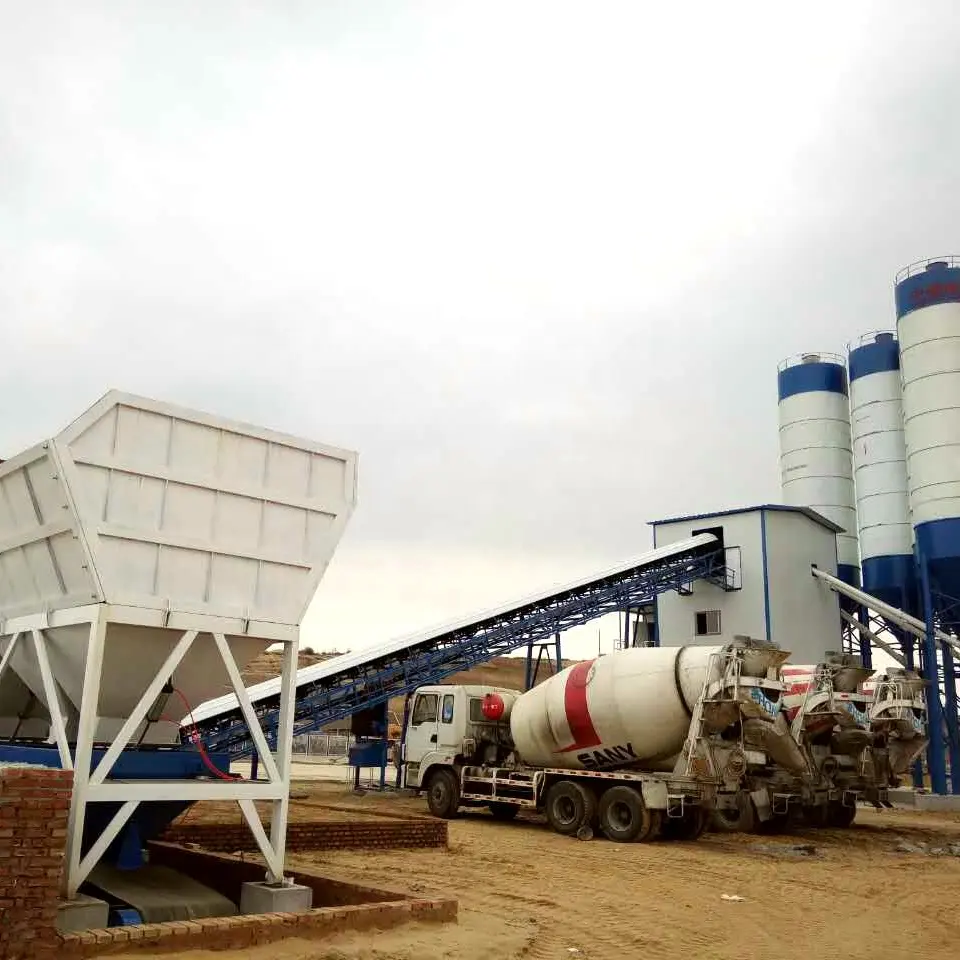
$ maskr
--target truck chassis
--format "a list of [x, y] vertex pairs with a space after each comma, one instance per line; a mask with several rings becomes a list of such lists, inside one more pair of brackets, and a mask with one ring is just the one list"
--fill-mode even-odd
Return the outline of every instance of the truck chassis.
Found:
[[689, 778], [642, 772], [617, 771], [613, 772], [540, 768], [499, 768], [464, 766], [448, 767], [434, 770], [426, 787], [428, 806], [435, 816], [451, 818], [459, 806], [487, 806], [497, 819], [511, 819], [524, 809], [544, 813], [552, 830], [563, 835], [589, 839], [597, 825], [606, 837], [615, 842], [642, 842], [656, 839], [695, 840], [705, 831], [709, 817], [704, 805], [709, 784]]

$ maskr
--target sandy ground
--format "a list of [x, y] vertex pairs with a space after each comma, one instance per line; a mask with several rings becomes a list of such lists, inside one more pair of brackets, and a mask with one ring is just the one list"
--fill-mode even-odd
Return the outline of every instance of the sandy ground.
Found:
[[[388, 960], [461, 960], [642, 958], [646, 960], [807, 960], [854, 953], [876, 960], [919, 960], [960, 956], [960, 916], [953, 905], [960, 886], [960, 858], [928, 852], [960, 840], [960, 816], [861, 809], [856, 825], [847, 831], [811, 831], [776, 837], [707, 835], [697, 843], [615, 845], [599, 838], [585, 843], [557, 836], [536, 820], [499, 824], [483, 813], [465, 814], [451, 823], [449, 851], [347, 852], [294, 855], [290, 864], [334, 877], [425, 896], [455, 896], [461, 903], [457, 925], [414, 925], [377, 934], [352, 934], [322, 942], [290, 941], [262, 948], [217, 954], [225, 960]], [[310, 783], [310, 799], [297, 803], [295, 816], [342, 816], [323, 804], [354, 807], [372, 813], [378, 810], [424, 812], [423, 800], [367, 794], [357, 797], [336, 783]], [[212, 954], [189, 953], [190, 960], [216, 960]], [[196, 817], [213, 819], [221, 812], [211, 808]], [[723, 895], [743, 897], [743, 901], [725, 901]]]

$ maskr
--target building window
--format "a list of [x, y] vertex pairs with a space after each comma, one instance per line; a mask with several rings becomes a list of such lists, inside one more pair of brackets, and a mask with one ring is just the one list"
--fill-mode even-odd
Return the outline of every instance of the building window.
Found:
[[721, 614], [719, 610], [698, 611], [695, 615], [695, 634], [698, 636], [706, 636], [719, 635], [721, 632]]

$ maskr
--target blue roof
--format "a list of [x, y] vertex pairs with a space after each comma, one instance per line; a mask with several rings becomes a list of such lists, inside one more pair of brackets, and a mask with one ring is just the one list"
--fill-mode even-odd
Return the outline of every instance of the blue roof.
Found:
[[655, 521], [650, 521], [647, 525], [656, 526], [675, 523], [708, 520], [720, 517], [764, 511], [791, 513], [798, 513], [804, 515], [835, 533], [845, 532], [844, 528], [808, 507], [803, 507], [778, 504], [762, 504], [759, 505], [728, 509], [716, 512], [674, 517]]

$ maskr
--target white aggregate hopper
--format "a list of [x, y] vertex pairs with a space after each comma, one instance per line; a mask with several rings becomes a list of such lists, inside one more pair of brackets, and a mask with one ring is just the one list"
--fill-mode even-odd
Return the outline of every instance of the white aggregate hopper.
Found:
[[[38, 617], [68, 732], [75, 726], [82, 696], [89, 620], [79, 610], [98, 604], [107, 623], [100, 690], [98, 739], [108, 738], [131, 711], [185, 630], [200, 633], [174, 672], [171, 685], [181, 694], [167, 709], [175, 721], [185, 714], [184, 700], [193, 706], [230, 688], [223, 661], [213, 641], [213, 633], [224, 634], [239, 669], [275, 641], [294, 637], [355, 505], [357, 454], [140, 397], [110, 392], [55, 437], [0, 464], [0, 657], [15, 632], [22, 631], [0, 681], [0, 736], [45, 736], [49, 729], [48, 700], [31, 628], [23, 626]], [[143, 742], [177, 741], [178, 724], [150, 722]], [[75, 609], [77, 624], [67, 623]]]

